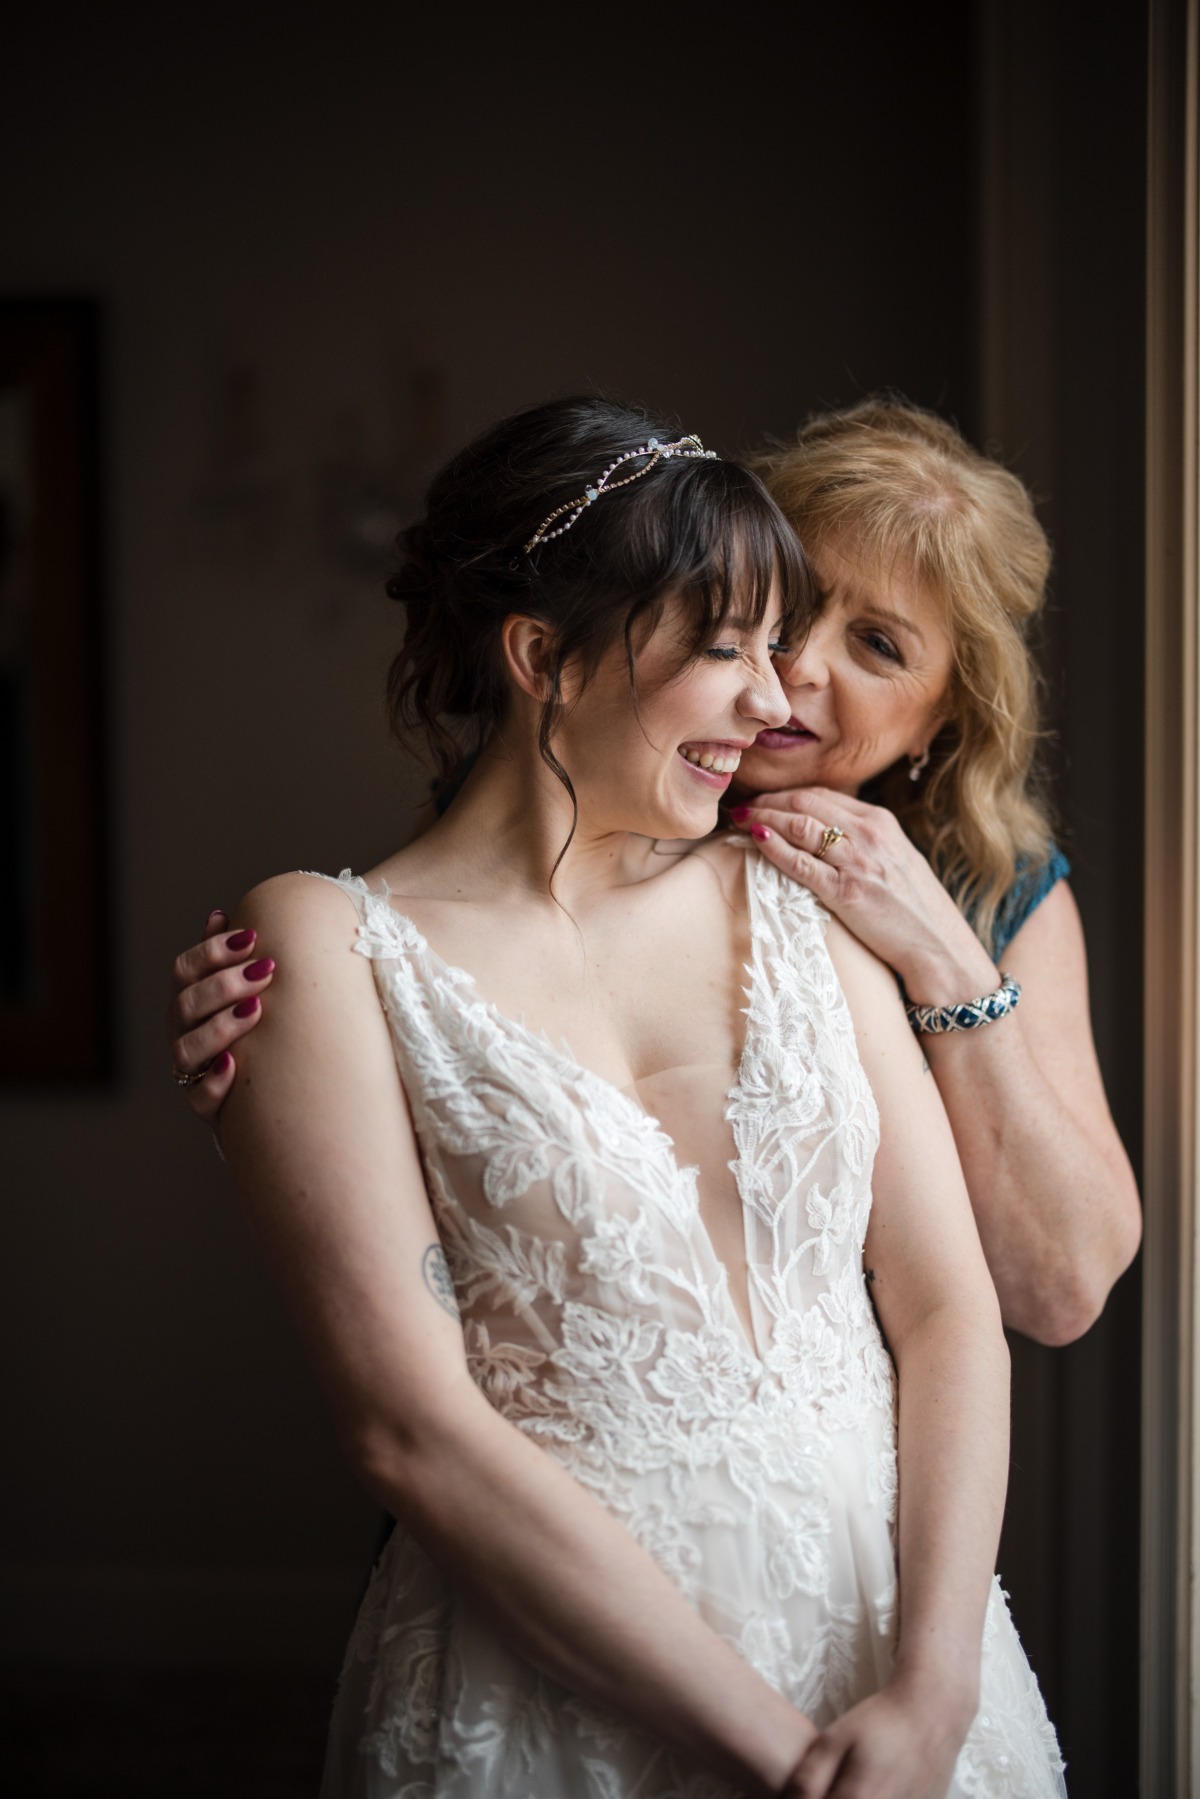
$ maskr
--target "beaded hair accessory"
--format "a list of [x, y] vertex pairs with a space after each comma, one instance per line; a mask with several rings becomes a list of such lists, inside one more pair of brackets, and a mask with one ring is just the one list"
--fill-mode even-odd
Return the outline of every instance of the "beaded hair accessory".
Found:
[[[603, 495], [641, 479], [662, 462], [675, 458], [719, 460], [718, 453], [705, 449], [697, 436], [690, 434], [665, 445], [652, 436], [644, 446], [623, 453], [606, 468], [594, 484], [587, 487], [583, 496], [559, 506], [544, 519], [523, 547], [523, 553], [527, 555], [540, 545], [569, 531], [587, 508]], [[644, 467], [619, 480], [611, 479], [624, 464], [646, 458]], [[566, 521], [551, 529], [560, 518]]]

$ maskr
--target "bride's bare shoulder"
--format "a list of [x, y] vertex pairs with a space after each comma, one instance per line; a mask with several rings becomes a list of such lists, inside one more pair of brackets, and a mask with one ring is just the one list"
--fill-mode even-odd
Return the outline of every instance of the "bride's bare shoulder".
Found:
[[292, 872], [271, 877], [250, 890], [237, 906], [232, 923], [233, 929], [252, 929], [256, 932], [255, 953], [269, 956], [301, 950], [332, 950], [353, 945], [359, 920], [352, 900], [336, 881], [310, 873]]
[[747, 857], [754, 852], [744, 836], [731, 832], [721, 832], [687, 847], [686, 862], [692, 865], [706, 868], [714, 874], [727, 897], [733, 898], [745, 890]]

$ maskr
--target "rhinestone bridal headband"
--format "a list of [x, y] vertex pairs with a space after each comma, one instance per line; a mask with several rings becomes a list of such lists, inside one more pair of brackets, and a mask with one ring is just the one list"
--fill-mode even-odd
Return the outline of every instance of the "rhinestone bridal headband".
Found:
[[[641, 479], [661, 462], [675, 458], [720, 460], [716, 452], [705, 449], [698, 436], [688, 435], [665, 445], [653, 436], [641, 447], [625, 452], [610, 463], [594, 484], [587, 487], [583, 495], [558, 507], [544, 519], [523, 547], [523, 553], [528, 555], [541, 544], [570, 530], [587, 508], [603, 495]], [[642, 458], [647, 458], [643, 467], [619, 480], [612, 480], [613, 475], [624, 465]], [[550, 528], [558, 519], [565, 519], [555, 530]]]

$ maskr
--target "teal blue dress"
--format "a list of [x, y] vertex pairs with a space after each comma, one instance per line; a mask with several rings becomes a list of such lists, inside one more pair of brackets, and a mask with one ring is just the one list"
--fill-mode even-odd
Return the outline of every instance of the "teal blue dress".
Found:
[[1058, 846], [1051, 843], [1046, 861], [1034, 864], [1026, 859], [1019, 863], [1016, 879], [1000, 903], [993, 926], [991, 947], [993, 958], [998, 962], [1026, 921], [1059, 881], [1070, 876], [1070, 864]]

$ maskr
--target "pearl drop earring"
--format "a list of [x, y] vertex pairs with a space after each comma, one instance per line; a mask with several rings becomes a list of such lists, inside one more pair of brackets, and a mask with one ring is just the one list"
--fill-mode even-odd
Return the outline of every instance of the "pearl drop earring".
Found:
[[930, 749], [928, 744], [919, 756], [910, 756], [909, 779], [915, 783], [919, 780], [922, 773], [930, 761]]

